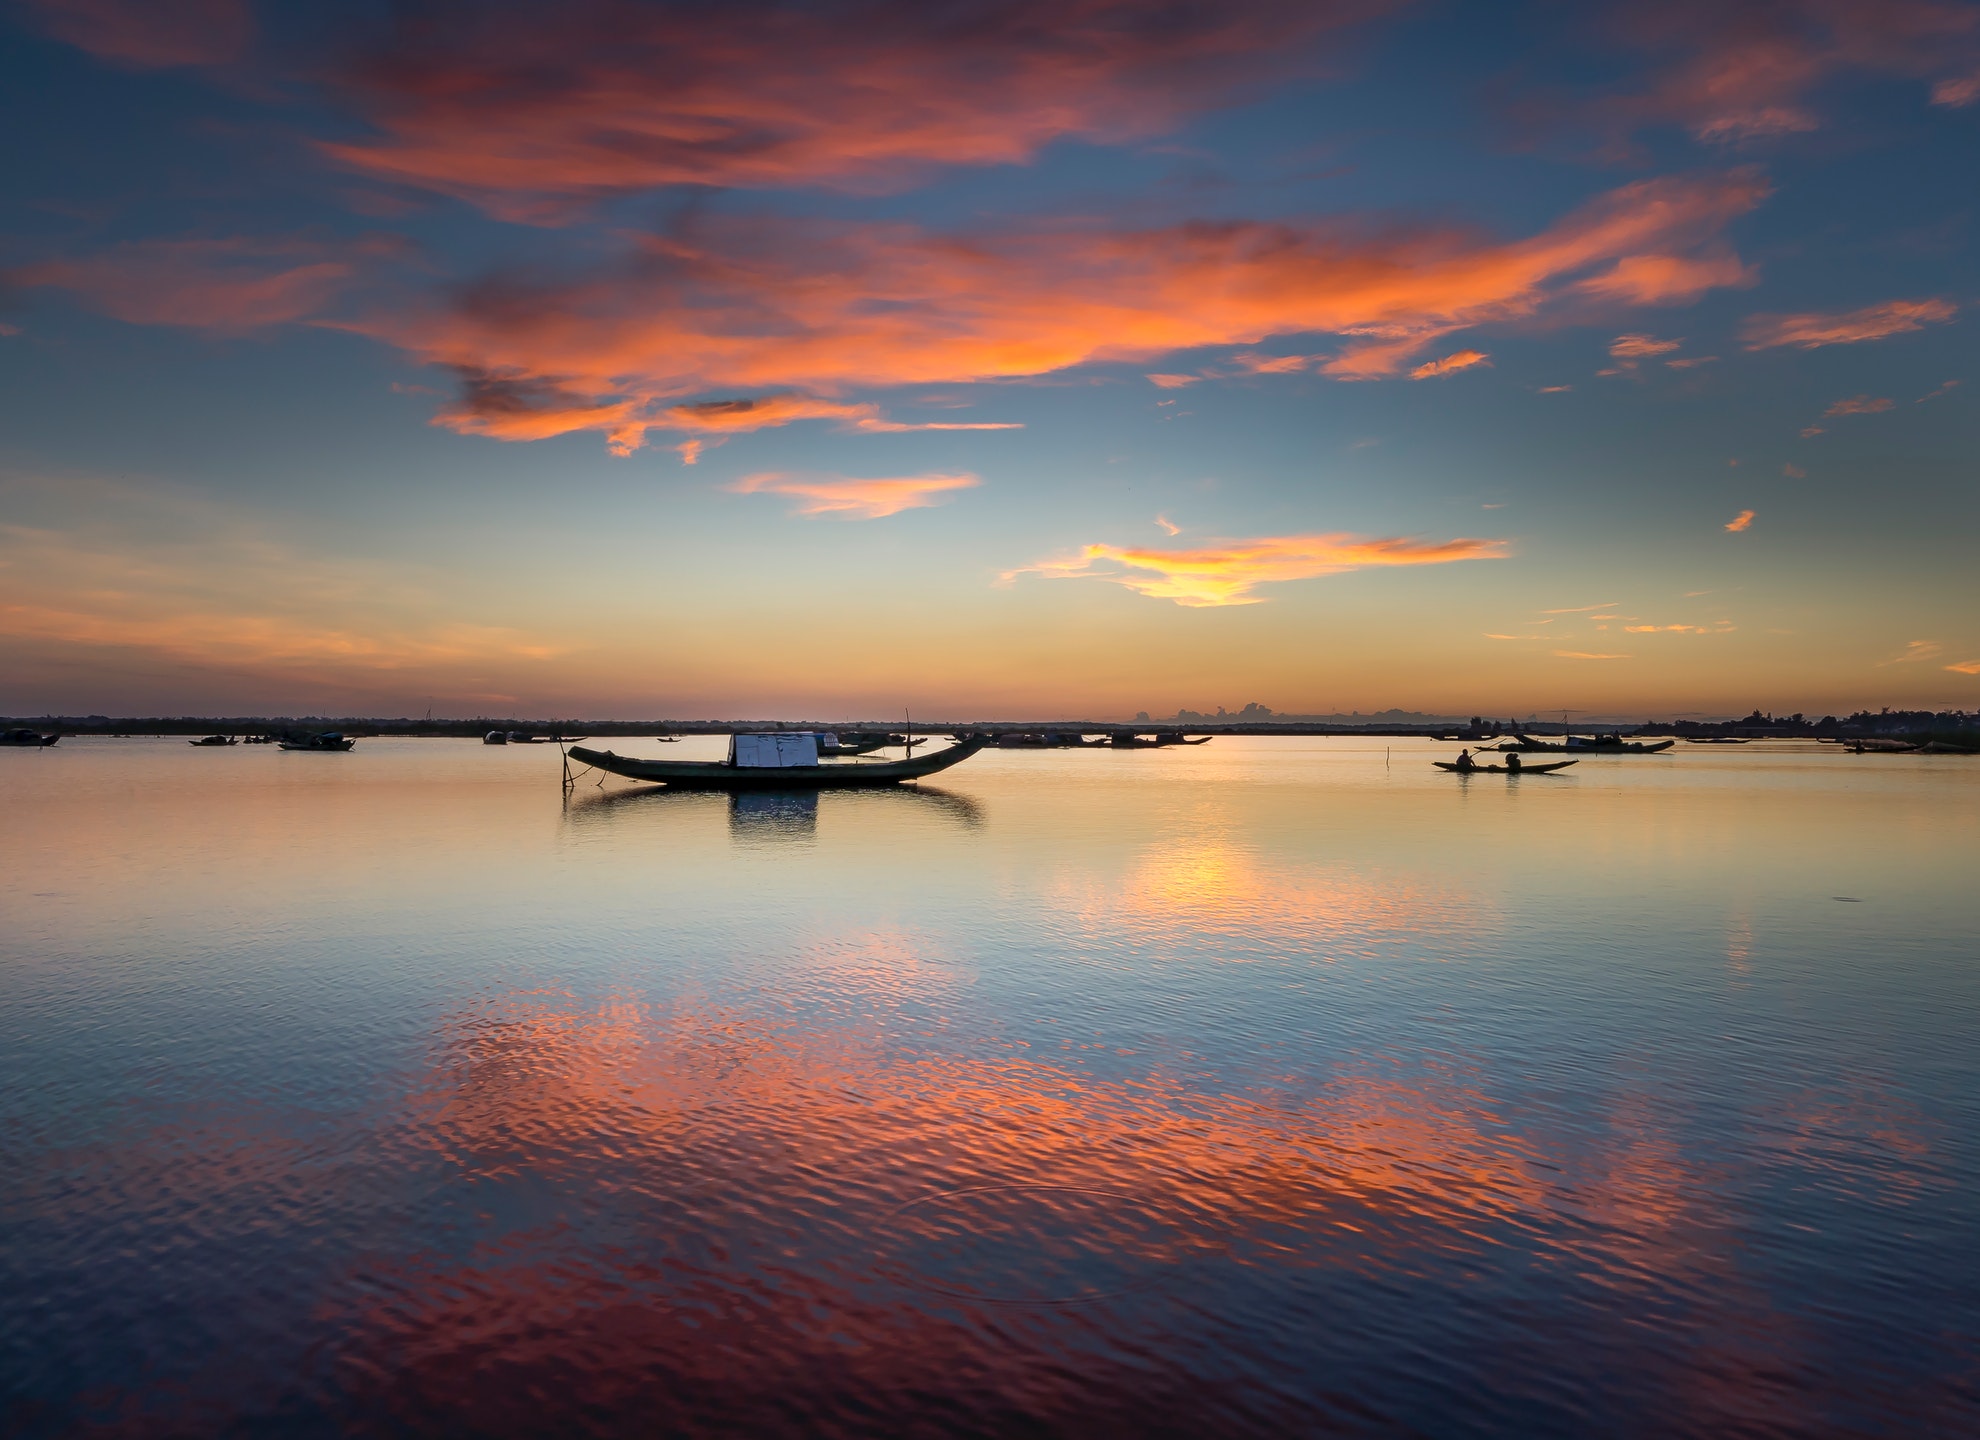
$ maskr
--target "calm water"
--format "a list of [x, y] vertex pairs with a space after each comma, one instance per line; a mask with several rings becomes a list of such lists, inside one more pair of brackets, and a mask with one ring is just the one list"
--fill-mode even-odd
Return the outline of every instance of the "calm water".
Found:
[[[1764, 744], [1585, 762], [1560, 779], [1444, 776], [1429, 742], [1223, 740], [1182, 752], [985, 753], [918, 791], [743, 799], [558, 786], [555, 749], [366, 739], [349, 755], [195, 750], [179, 740], [65, 741], [53, 751], [0, 753], [0, 1433], [890, 1434], [1971, 1435], [1980, 1432], [1980, 902], [1974, 890], [1980, 761]], [[616, 748], [689, 756], [720, 742]]]

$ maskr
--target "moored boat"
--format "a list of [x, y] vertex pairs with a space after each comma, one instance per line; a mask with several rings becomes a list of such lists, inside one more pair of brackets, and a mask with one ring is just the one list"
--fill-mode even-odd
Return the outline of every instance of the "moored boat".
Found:
[[17, 728], [0, 733], [0, 746], [32, 748], [51, 746], [57, 743], [60, 738], [59, 734], [46, 734], [27, 728]]
[[210, 735], [201, 739], [187, 742], [197, 748], [217, 748], [235, 745], [239, 743], [235, 737], [224, 735]]
[[729, 757], [723, 761], [671, 761], [619, 756], [612, 751], [574, 745], [568, 752], [570, 759], [623, 777], [684, 788], [713, 789], [811, 789], [893, 784], [931, 775], [963, 761], [986, 745], [985, 737], [971, 735], [938, 752], [901, 760], [820, 762], [817, 736], [811, 732], [732, 736]]
[[284, 738], [278, 742], [281, 749], [295, 751], [318, 751], [335, 752], [350, 751], [356, 742], [339, 732], [321, 732], [298, 738]]
[[1573, 735], [1564, 736], [1564, 743], [1554, 743], [1519, 734], [1510, 742], [1497, 747], [1501, 753], [1520, 752], [1617, 754], [1646, 754], [1659, 753], [1671, 749], [1676, 742], [1670, 739], [1647, 743], [1625, 741], [1617, 734], [1584, 737]]

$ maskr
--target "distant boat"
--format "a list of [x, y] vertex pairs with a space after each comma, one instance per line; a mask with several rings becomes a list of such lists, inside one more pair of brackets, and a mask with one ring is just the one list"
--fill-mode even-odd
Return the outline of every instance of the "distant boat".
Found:
[[1685, 737], [1689, 743], [1712, 744], [1742, 744], [1749, 743], [1747, 737], [1723, 736], [1689, 736]]
[[278, 742], [281, 749], [296, 751], [350, 751], [356, 742], [338, 732], [322, 732], [317, 734], [295, 739], [283, 739]]
[[1466, 767], [1456, 762], [1432, 761], [1437, 768], [1462, 774], [1474, 773], [1545, 774], [1561, 770], [1579, 762], [1572, 760], [1530, 764], [1522, 764], [1516, 767], [1510, 766], [1475, 764]]
[[986, 745], [987, 737], [973, 735], [932, 754], [895, 761], [820, 763], [815, 733], [789, 733], [733, 736], [728, 760], [704, 762], [637, 759], [576, 745], [568, 751], [570, 759], [631, 779], [654, 782], [681, 788], [728, 790], [749, 789], [796, 790], [886, 785], [934, 774], [963, 761]]
[[1675, 739], [1667, 739], [1651, 743], [1625, 742], [1616, 734], [1588, 737], [1567, 735], [1564, 743], [1551, 743], [1520, 734], [1512, 742], [1498, 747], [1501, 753], [1516, 751], [1557, 753], [1572, 752], [1615, 754], [1642, 754], [1659, 753], [1674, 747]]
[[16, 728], [0, 734], [0, 746], [32, 748], [51, 746], [57, 743], [61, 737], [57, 734], [46, 734], [27, 728]]
[[508, 743], [507, 733], [499, 730], [490, 730], [484, 737], [484, 744], [491, 745], [504, 745]]
[[235, 737], [217, 734], [208, 736], [202, 739], [187, 742], [197, 748], [213, 748], [231, 746], [239, 743]]

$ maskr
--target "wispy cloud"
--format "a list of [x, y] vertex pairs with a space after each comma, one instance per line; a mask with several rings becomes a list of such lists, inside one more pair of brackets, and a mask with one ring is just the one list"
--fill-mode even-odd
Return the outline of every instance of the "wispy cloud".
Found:
[[448, 599], [416, 571], [372, 561], [313, 554], [227, 506], [162, 489], [65, 476], [60, 485], [7, 481], [9, 509], [56, 508], [88, 517], [38, 525], [0, 524], [0, 639], [144, 653], [182, 665], [310, 683], [363, 683], [365, 677], [419, 670], [459, 684], [468, 671], [555, 659], [564, 647], [519, 630], [447, 613]]
[[1825, 417], [1836, 417], [1880, 413], [1892, 409], [1894, 402], [1888, 398], [1874, 398], [1865, 394], [1834, 401], [1824, 412]]
[[1144, 595], [1192, 607], [1213, 607], [1259, 603], [1256, 587], [1374, 567], [1432, 565], [1468, 560], [1502, 558], [1510, 552], [1507, 540], [1465, 538], [1433, 543], [1400, 537], [1367, 538], [1337, 533], [1281, 536], [1218, 542], [1183, 551], [1089, 544], [1070, 557], [1046, 560], [1005, 572], [1000, 578], [1005, 584], [1025, 574], [1053, 578], [1095, 578], [1119, 584]]
[[1683, 340], [1662, 340], [1649, 335], [1632, 333], [1618, 336], [1608, 346], [1611, 357], [1636, 359], [1667, 354], [1680, 348]]
[[834, 516], [850, 519], [879, 519], [907, 510], [940, 504], [956, 491], [980, 485], [976, 475], [965, 473], [873, 478], [821, 477], [782, 472], [765, 472], [742, 477], [726, 487], [738, 494], [770, 493], [796, 499], [792, 514], [804, 516]]
[[1953, 379], [1945, 382], [1930, 392], [1920, 397], [1913, 403], [1923, 403], [1944, 396], [1962, 383], [1957, 379]]
[[1663, 625], [1648, 624], [1644, 625], [1625, 625], [1625, 633], [1638, 634], [1666, 633], [1700, 635], [1731, 633], [1736, 627], [1724, 621], [1702, 626], [1678, 623]]
[[1490, 365], [1489, 355], [1469, 348], [1419, 365], [1410, 371], [1410, 378], [1418, 380], [1447, 375], [1479, 365]]
[[1805, 479], [1808, 473], [1802, 468], [1791, 463], [1783, 464], [1782, 473], [1785, 478], [1798, 479]]
[[293, 322], [319, 319], [351, 288], [361, 261], [374, 261], [401, 253], [401, 243], [382, 237], [346, 244], [301, 237], [200, 237], [127, 242], [90, 253], [20, 267], [0, 277], [16, 285], [61, 288], [76, 293], [89, 307], [128, 323], [175, 326], [236, 335]]
[[1751, 525], [1755, 518], [1755, 512], [1750, 509], [1744, 509], [1722, 527], [1726, 532], [1737, 533], [1746, 531]]
[[1172, 537], [1181, 533], [1181, 528], [1173, 523], [1164, 515], [1158, 514], [1155, 518], [1155, 523], [1167, 534]]
[[1205, 377], [1197, 375], [1191, 375], [1167, 373], [1151, 373], [1144, 377], [1159, 388], [1168, 389], [1180, 389], [1199, 382]]
[[1812, 349], [1830, 345], [1859, 343], [1920, 330], [1928, 323], [1944, 323], [1953, 320], [1958, 306], [1939, 297], [1916, 300], [1896, 300], [1841, 313], [1755, 314], [1742, 323], [1741, 338], [1749, 351], [1785, 346]]
[[1682, 370], [1718, 362], [1720, 357], [1713, 355], [1694, 357], [1683, 357], [1666, 360], [1662, 362], [1669, 368]]
[[1543, 394], [1550, 394], [1567, 393], [1573, 390], [1573, 385], [1553, 385], [1539, 388], [1536, 393]]
[[1969, 74], [1942, 80], [1933, 85], [1931, 99], [1934, 105], [1950, 108], [1962, 108], [1980, 100], [1980, 69]]
[[26, 0], [27, 7], [49, 34], [110, 64], [129, 69], [157, 69], [221, 65], [240, 57], [252, 38], [254, 26], [247, 0], [45, 0]]
[[1557, 615], [1580, 614], [1610, 609], [1616, 606], [1619, 602], [1601, 602], [1596, 604], [1577, 607], [1567, 607], [1542, 610], [1543, 615]]
[[1528, 641], [1545, 640], [1553, 637], [1542, 635], [1520, 635], [1492, 632], [1482, 632], [1485, 637], [1497, 641]]
[[1557, 649], [1552, 652], [1556, 657], [1588, 661], [1605, 661], [1632, 658], [1628, 653], [1606, 653], [1588, 652]]
[[1877, 663], [1877, 669], [1892, 665], [1922, 662], [1936, 658], [1943, 653], [1943, 644], [1933, 640], [1914, 640], [1907, 643], [1904, 649], [1897, 654]]
[[1969, 675], [1980, 675], [1980, 659], [1974, 659], [1945, 665], [1944, 670]]

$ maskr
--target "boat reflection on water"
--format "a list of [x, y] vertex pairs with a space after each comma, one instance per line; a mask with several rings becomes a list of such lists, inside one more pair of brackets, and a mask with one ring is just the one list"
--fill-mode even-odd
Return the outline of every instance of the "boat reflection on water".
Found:
[[757, 792], [737, 791], [728, 793], [730, 835], [738, 843], [780, 843], [815, 840], [818, 820], [819, 790]]
[[567, 826], [588, 831], [606, 825], [659, 824], [726, 811], [733, 842], [754, 845], [810, 841], [817, 837], [821, 807], [832, 817], [855, 820], [914, 813], [935, 817], [968, 832], [982, 829], [987, 813], [979, 800], [951, 791], [923, 785], [851, 790], [742, 791], [734, 792], [679, 790], [656, 786], [576, 793], [565, 801], [564, 818]]

